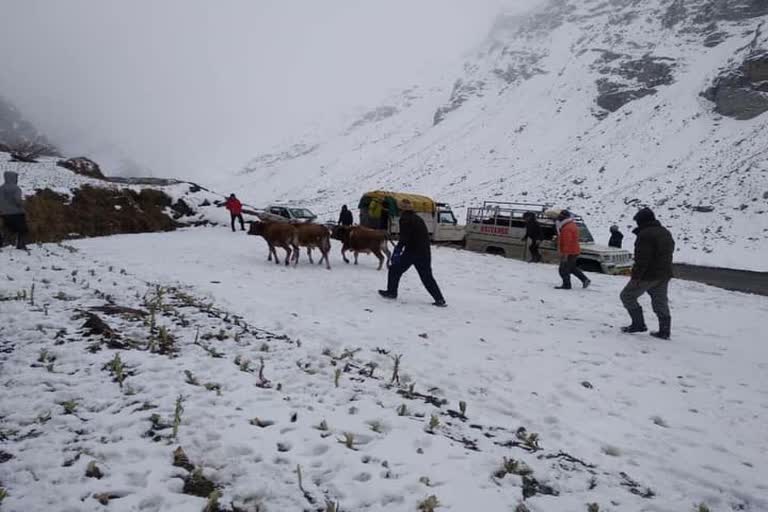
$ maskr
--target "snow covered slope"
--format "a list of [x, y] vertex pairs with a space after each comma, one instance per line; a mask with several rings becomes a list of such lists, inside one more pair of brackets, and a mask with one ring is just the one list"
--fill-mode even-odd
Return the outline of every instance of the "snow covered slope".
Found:
[[[58, 158], [40, 157], [36, 163], [30, 163], [13, 161], [8, 153], [0, 152], [0, 184], [6, 171], [16, 172], [19, 178], [18, 183], [28, 201], [37, 191], [47, 189], [58, 194], [71, 198], [77, 189], [86, 186], [103, 189], [121, 190], [128, 189], [138, 192], [144, 189], [159, 190], [166, 194], [172, 202], [166, 209], [167, 215], [185, 224], [195, 224], [208, 222], [225, 224], [229, 222], [229, 215], [224, 209], [217, 206], [224, 198], [220, 195], [188, 182], [173, 180], [129, 178], [108, 178], [103, 180], [82, 175], [57, 165]], [[179, 209], [181, 199], [183, 205]]]
[[[382, 301], [374, 291], [386, 281], [369, 255], [358, 266], [341, 264], [337, 245], [332, 252], [333, 271], [302, 263], [295, 269], [267, 263], [264, 241], [222, 228], [198, 228], [175, 232], [98, 238], [32, 248], [31, 253], [0, 250], [0, 492], [3, 512], [88, 511], [199, 512], [215, 485], [222, 497], [211, 512], [282, 512], [335, 510], [349, 512], [415, 512], [419, 503], [435, 495], [441, 512], [487, 511], [578, 512], [595, 502], [605, 512], [633, 511], [686, 512], [703, 503], [713, 511], [768, 511], [765, 459], [768, 454], [768, 347], [761, 337], [768, 299], [673, 281], [674, 339], [668, 342], [618, 333], [627, 316], [617, 299], [624, 278], [596, 275], [592, 287], [566, 294], [551, 287], [558, 280], [554, 268], [444, 248], [434, 250], [435, 273], [449, 300], [449, 309], [433, 308], [415, 273], [405, 275], [398, 302]], [[187, 459], [173, 457], [181, 446]]]
[[487, 199], [549, 203], [572, 208], [585, 215], [599, 238], [608, 237], [607, 227], [615, 222], [628, 229], [638, 205], [654, 206], [662, 221], [671, 227], [679, 243], [678, 261], [767, 270], [768, 228], [768, 124], [766, 82], [768, 38], [760, 26], [768, 17], [768, 5], [759, 0], [555, 0], [527, 17], [500, 17], [488, 40], [452, 83], [424, 84], [410, 88], [363, 115], [256, 158], [234, 179], [252, 201], [295, 200], [332, 216], [343, 203], [355, 204], [364, 190], [382, 188], [421, 192], [464, 208]]

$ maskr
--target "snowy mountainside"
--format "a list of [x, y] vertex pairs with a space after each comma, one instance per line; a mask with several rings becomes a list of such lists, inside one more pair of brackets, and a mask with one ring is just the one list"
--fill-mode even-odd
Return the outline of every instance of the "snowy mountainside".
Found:
[[614, 223], [630, 230], [632, 215], [639, 205], [651, 205], [678, 238], [678, 261], [761, 270], [768, 268], [762, 255], [768, 247], [768, 159], [766, 155], [768, 95], [766, 85], [768, 36], [761, 26], [768, 17], [768, 6], [756, 0], [723, 1], [717, 0], [584, 1], [554, 0], [542, 9], [524, 17], [500, 17], [484, 45], [453, 82], [414, 87], [374, 108], [365, 116], [295, 143], [291, 150], [280, 149], [256, 158], [234, 179], [247, 198], [256, 202], [289, 201], [305, 203], [331, 218], [343, 202], [354, 205], [362, 193], [375, 187], [424, 193], [463, 208], [487, 199], [550, 203], [571, 208], [585, 215], [597, 239], [607, 238], [607, 227]]

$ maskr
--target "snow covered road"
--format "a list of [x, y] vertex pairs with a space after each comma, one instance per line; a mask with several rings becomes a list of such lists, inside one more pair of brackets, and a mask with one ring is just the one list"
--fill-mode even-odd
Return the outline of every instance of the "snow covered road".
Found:
[[[530, 511], [577, 511], [594, 502], [603, 510], [680, 511], [704, 502], [713, 510], [768, 510], [768, 487], [764, 479], [768, 442], [768, 352], [762, 325], [768, 313], [768, 299], [677, 281], [672, 284], [673, 341], [659, 342], [646, 335], [622, 336], [617, 329], [627, 321], [617, 296], [626, 278], [595, 275], [590, 290], [556, 291], [556, 268], [443, 248], [433, 250], [434, 270], [450, 307], [434, 309], [414, 270], [404, 276], [398, 302], [385, 302], [375, 292], [387, 279], [372, 256], [361, 256], [359, 266], [344, 265], [334, 245], [331, 271], [308, 264], [304, 254], [297, 269], [268, 264], [262, 239], [213, 228], [158, 234], [122, 236], [76, 241], [77, 254], [52, 246], [34, 249], [29, 261], [6, 250], [0, 253], [0, 295], [13, 292], [36, 272], [40, 297], [57, 294], [68, 280], [40, 287], [44, 266], [58, 265], [118, 275], [110, 292], [123, 304], [149, 282], [186, 289], [250, 324], [298, 341], [265, 356], [267, 376], [282, 389], [256, 389], [231, 360], [237, 354], [259, 361], [259, 346], [222, 347], [227, 365], [209, 366], [212, 360], [188, 342], [175, 360], [126, 349], [124, 358], [138, 365], [136, 380], [157, 379], [151, 398], [172, 415], [175, 396], [197, 390], [184, 382], [184, 368], [222, 382], [222, 397], [201, 391], [203, 398], [189, 398], [179, 439], [191, 460], [199, 461], [225, 494], [221, 510], [231, 501], [244, 510], [313, 510], [298, 488], [296, 466], [303, 467], [305, 490], [340, 504], [339, 510], [413, 510], [429, 495], [436, 495], [444, 510], [514, 510], [528, 490], [536, 493], [524, 502]], [[41, 348], [17, 345], [2, 365], [0, 429], [10, 430], [20, 417], [37, 417], [41, 403], [13, 399], [32, 392], [28, 358], [36, 359]], [[24, 441], [24, 451], [15, 453], [12, 437], [6, 435], [13, 459], [0, 465], [0, 485], [8, 489], [7, 510], [41, 510], [41, 479], [23, 477], [25, 470], [34, 473], [47, 444]], [[110, 502], [109, 510], [195, 510], [165, 470], [156, 482], [120, 477], [122, 497]], [[32, 339], [36, 321], [16, 302], [0, 302], [0, 340]], [[492, 477], [507, 456], [533, 468], [536, 485], [515, 475]], [[132, 452], [170, 467], [169, 450], [138, 438]], [[99, 450], [99, 463], [116, 467], [127, 458], [125, 446]], [[61, 510], [101, 510], [97, 501], [72, 497]], [[278, 423], [263, 430], [247, 424], [254, 414]], [[387, 386], [399, 353], [401, 386]], [[355, 433], [354, 450], [337, 441], [344, 432]], [[53, 489], [63, 477], [48, 471], [46, 489]], [[88, 396], [87, 384], [70, 383], [72, 393]], [[418, 400], [418, 393], [445, 404], [440, 407]], [[456, 417], [460, 400], [466, 403], [466, 418]], [[326, 419], [331, 437], [315, 427]], [[126, 433], [138, 420], [124, 417]], [[93, 411], [92, 428], [104, 415]], [[337, 368], [345, 368], [335, 386]]]

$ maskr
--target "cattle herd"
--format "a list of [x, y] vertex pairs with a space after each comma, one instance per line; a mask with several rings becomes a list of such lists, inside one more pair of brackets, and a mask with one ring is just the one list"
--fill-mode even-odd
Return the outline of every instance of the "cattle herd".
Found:
[[301, 247], [306, 247], [309, 260], [313, 265], [312, 250], [317, 248], [322, 254], [319, 264], [325, 262], [326, 268], [330, 269], [329, 253], [331, 246], [331, 237], [342, 242], [341, 254], [345, 263], [350, 263], [345, 252], [352, 251], [354, 255], [354, 263], [358, 265], [358, 255], [362, 253], [367, 254], [372, 253], [379, 259], [378, 271], [382, 269], [385, 261], [389, 267], [391, 255], [389, 244], [394, 244], [386, 232], [361, 226], [336, 226], [331, 230], [322, 224], [293, 224], [282, 222], [275, 222], [255, 221], [250, 224], [249, 234], [260, 236], [266, 241], [269, 250], [268, 261], [272, 261], [273, 257], [276, 264], [280, 263], [276, 249], [280, 248], [286, 251], [284, 262], [287, 267], [292, 263], [297, 266]]

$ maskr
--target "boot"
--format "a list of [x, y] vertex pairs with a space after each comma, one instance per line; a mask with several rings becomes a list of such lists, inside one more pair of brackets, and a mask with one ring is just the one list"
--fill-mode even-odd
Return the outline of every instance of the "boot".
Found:
[[620, 328], [623, 333], [631, 333], [646, 332], [647, 328], [644, 321], [643, 312], [642, 308], [637, 308], [639, 309], [627, 310], [630, 316], [632, 321], [631, 325]]
[[669, 340], [671, 335], [671, 317], [659, 317], [659, 330], [649, 333], [654, 337], [664, 340]]

